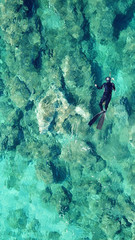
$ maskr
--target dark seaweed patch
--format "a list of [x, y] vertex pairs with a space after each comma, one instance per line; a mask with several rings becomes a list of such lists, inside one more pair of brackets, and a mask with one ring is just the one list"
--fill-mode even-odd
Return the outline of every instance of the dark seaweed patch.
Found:
[[37, 7], [38, 9], [38, 5], [37, 1], [33, 0], [23, 0], [23, 4], [28, 8], [27, 13], [27, 17], [31, 18], [36, 11]]
[[134, 12], [135, 4], [134, 2], [127, 11], [127, 13], [125, 14], [117, 14], [113, 22], [113, 26], [114, 32], [113, 30], [113, 35], [117, 40], [119, 37], [119, 35], [121, 31], [127, 28], [130, 22], [134, 16]]
[[129, 116], [130, 114], [131, 116], [131, 112], [132, 110], [130, 104], [127, 97], [122, 97], [120, 100], [120, 104], [124, 105], [126, 110]]
[[42, 66], [42, 51], [39, 51], [37, 57], [36, 58], [32, 60], [32, 64], [34, 65], [35, 69], [40, 70]]
[[65, 119], [62, 125], [62, 127], [66, 130], [69, 135], [71, 132], [72, 127], [70, 121], [67, 119]]
[[84, 12], [83, 14], [83, 21], [82, 28], [84, 33], [83, 40], [87, 40], [86, 41], [90, 39], [89, 27], [89, 23], [85, 16]]
[[28, 101], [27, 106], [25, 108], [26, 111], [28, 111], [32, 109], [34, 105], [34, 101]]
[[66, 168], [64, 167], [60, 167], [62, 166], [57, 167], [51, 162], [50, 161], [50, 166], [53, 174], [53, 178], [55, 183], [59, 183], [65, 180], [66, 178]]

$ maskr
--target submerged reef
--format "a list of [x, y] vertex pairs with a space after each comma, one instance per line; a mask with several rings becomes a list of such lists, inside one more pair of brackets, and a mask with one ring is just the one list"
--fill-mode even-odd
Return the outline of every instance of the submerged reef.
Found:
[[[0, 239], [21, 240], [129, 240], [135, 239], [135, 189], [134, 185], [135, 171], [135, 101], [134, 84], [135, 21], [134, 10], [135, 4], [133, 0], [118, 1], [96, 0], [69, 0], [65, 1], [57, 0], [17, 0], [11, 1], [1, 0], [0, 5], [0, 134], [0, 185], [1, 189], [0, 204]], [[90, 118], [99, 111], [98, 103], [102, 93], [97, 91], [93, 84], [101, 84], [109, 73], [115, 78], [116, 91], [113, 95], [106, 116], [105, 122], [102, 131], [97, 130], [95, 125], [89, 128], [88, 123]]]

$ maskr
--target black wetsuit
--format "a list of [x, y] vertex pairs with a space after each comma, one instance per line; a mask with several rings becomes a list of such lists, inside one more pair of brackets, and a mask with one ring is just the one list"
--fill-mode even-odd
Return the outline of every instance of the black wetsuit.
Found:
[[103, 104], [105, 101], [105, 110], [107, 110], [109, 103], [111, 99], [112, 94], [112, 90], [115, 90], [115, 86], [114, 83], [110, 82], [112, 81], [107, 81], [106, 83], [102, 84], [102, 85], [101, 87], [97, 86], [98, 89], [102, 89], [102, 88], [106, 89], [104, 91], [104, 93], [101, 99], [99, 105], [102, 112], [103, 109]]

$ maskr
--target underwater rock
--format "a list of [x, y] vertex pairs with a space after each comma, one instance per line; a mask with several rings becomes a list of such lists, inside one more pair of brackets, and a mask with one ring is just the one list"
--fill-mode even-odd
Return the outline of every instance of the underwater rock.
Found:
[[88, 88], [90, 85], [91, 71], [91, 67], [85, 60], [81, 55], [80, 57], [80, 53], [77, 48], [76, 50], [76, 54], [71, 57], [70, 55], [66, 55], [63, 59], [62, 62], [61, 67], [63, 74], [63, 82], [64, 84], [62, 85], [64, 90], [66, 94], [65, 95], [69, 103], [71, 103], [75, 105], [83, 104], [84, 106], [88, 107], [89, 103], [91, 97], [89, 93]]
[[59, 240], [60, 236], [61, 235], [57, 232], [50, 232], [49, 235], [49, 239], [47, 240], [57, 240], [55, 239]]
[[103, 230], [100, 230], [102, 229], [98, 226], [95, 226], [95, 230], [97, 231], [93, 231], [93, 236], [92, 240], [97, 240], [98, 239], [103, 240], [107, 240], [107, 236], [105, 234]]
[[17, 107], [21, 108], [27, 105], [29, 97], [30, 97], [30, 92], [25, 83], [21, 81], [19, 81], [21, 80], [17, 77], [13, 79], [9, 86], [10, 92], [10, 97], [13, 102], [14, 102]]
[[46, 95], [39, 103], [36, 109], [36, 113], [39, 127], [39, 131], [40, 133], [44, 133], [48, 131], [53, 129], [57, 130], [57, 132], [61, 131], [61, 128], [62, 124], [67, 116], [68, 116], [70, 112], [69, 105], [61, 92], [57, 90], [58, 91], [56, 91], [52, 89], [48, 91]]
[[40, 163], [42, 164], [38, 164], [36, 167], [36, 171], [37, 175], [38, 178], [43, 180], [46, 184], [50, 184], [53, 183], [53, 173], [50, 166], [46, 163]]
[[129, 131], [129, 138], [130, 144], [135, 151], [135, 126], [132, 126]]
[[[20, 125], [20, 121], [22, 117], [23, 119], [23, 112], [18, 109], [14, 108], [12, 104], [11, 105], [11, 100], [9, 101], [3, 101], [6, 99], [2, 97], [1, 100], [0, 107], [0, 111], [2, 116], [3, 122], [1, 119], [1, 125], [0, 130], [1, 134], [0, 145], [0, 149], [3, 151], [7, 150], [11, 150], [16, 149], [16, 146], [20, 144], [24, 139], [24, 136], [22, 127]], [[5, 126], [6, 123], [6, 128]]]
[[72, 200], [72, 195], [70, 191], [68, 190], [63, 186], [54, 186], [54, 184], [51, 188], [52, 192], [51, 204], [53, 204], [56, 208], [59, 213], [59, 214], [63, 215], [67, 212], [69, 211], [69, 206]]
[[51, 189], [48, 187], [46, 189], [41, 192], [41, 200], [43, 204], [49, 203], [51, 199], [52, 193]]
[[19, 210], [15, 210], [11, 212], [7, 219], [10, 226], [14, 229], [16, 229], [20, 228], [21, 229], [25, 229], [25, 228], [27, 224], [27, 217], [24, 210], [22, 209], [17, 209]]
[[101, 228], [106, 234], [110, 239], [113, 239], [114, 235], [120, 230], [120, 224], [118, 220], [114, 219], [107, 215], [104, 215], [102, 219]]
[[0, 96], [2, 96], [4, 91], [5, 86], [1, 78], [0, 81]]

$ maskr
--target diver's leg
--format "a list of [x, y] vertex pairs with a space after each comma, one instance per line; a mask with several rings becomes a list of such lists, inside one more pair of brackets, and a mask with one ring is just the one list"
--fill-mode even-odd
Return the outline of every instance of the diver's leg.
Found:
[[103, 110], [103, 102], [106, 101], [106, 96], [104, 94], [101, 99], [99, 105], [102, 112]]
[[111, 96], [110, 96], [106, 99], [105, 106], [105, 107], [106, 112], [111, 99]]

